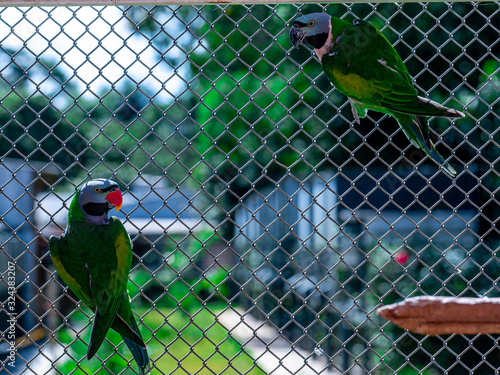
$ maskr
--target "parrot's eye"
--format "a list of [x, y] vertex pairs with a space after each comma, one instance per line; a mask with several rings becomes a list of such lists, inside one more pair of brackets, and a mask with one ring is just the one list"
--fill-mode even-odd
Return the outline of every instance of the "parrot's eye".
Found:
[[95, 187], [94, 190], [94, 192], [100, 194], [102, 191], [102, 189], [98, 187]]
[[312, 20], [308, 22], [307, 25], [309, 27], [313, 27], [315, 24], [315, 22], [316, 21]]

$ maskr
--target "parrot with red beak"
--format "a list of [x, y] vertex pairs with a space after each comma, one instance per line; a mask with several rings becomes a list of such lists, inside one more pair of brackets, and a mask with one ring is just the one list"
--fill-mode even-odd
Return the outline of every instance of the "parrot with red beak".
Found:
[[82, 301], [95, 313], [87, 356], [90, 361], [101, 345], [109, 329], [112, 328], [120, 334], [131, 352], [139, 368], [139, 375], [147, 373], [150, 368], [149, 359], [145, 344], [133, 315], [127, 289], [127, 285], [132, 259], [132, 244], [129, 236], [120, 220], [113, 216], [108, 218], [108, 212], [115, 207], [117, 212], [123, 203], [123, 199], [117, 183], [106, 179], [95, 179], [87, 182], [77, 191], [70, 204], [66, 229], [60, 237], [51, 236], [49, 243], [50, 253], [54, 264], [61, 278], [77, 296]]

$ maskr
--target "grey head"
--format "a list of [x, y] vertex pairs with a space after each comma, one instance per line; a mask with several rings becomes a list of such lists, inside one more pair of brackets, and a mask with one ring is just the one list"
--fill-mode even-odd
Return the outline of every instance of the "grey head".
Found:
[[117, 183], [113, 181], [105, 179], [93, 179], [84, 184], [80, 190], [78, 202], [81, 209], [86, 216], [86, 219], [91, 222], [97, 224], [106, 224], [109, 222], [108, 213], [111, 209], [116, 208], [118, 212], [122, 204], [123, 199]]
[[331, 15], [324, 13], [312, 13], [297, 18], [293, 21], [290, 33], [290, 40], [296, 48], [300, 43], [304, 44], [308, 44], [317, 49], [318, 49], [324, 46], [328, 38], [330, 31], [330, 25]]

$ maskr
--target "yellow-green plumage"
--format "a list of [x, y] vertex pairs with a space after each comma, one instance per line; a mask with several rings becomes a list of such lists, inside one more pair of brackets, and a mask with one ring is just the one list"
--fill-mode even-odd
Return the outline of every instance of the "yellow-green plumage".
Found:
[[[127, 290], [127, 285], [132, 259], [132, 246], [129, 236], [120, 220], [115, 217], [107, 218], [107, 212], [112, 206], [106, 199], [104, 192], [109, 191], [114, 195], [118, 185], [108, 180], [92, 180], [92, 185], [86, 185], [76, 193], [70, 205], [67, 226], [61, 237], [50, 237], [49, 244], [50, 252], [55, 266], [62, 280], [66, 283], [79, 299], [83, 302], [95, 313], [90, 342], [87, 354], [88, 359], [93, 357], [101, 345], [110, 327], [120, 333], [131, 351], [139, 367], [140, 375], [149, 370], [149, 360], [142, 337], [133, 316]], [[82, 190], [90, 212], [97, 209], [99, 214], [105, 211], [102, 215], [91, 215], [84, 212], [85, 206], [82, 210], [81, 198]], [[98, 193], [93, 189], [98, 189], [104, 193]]]

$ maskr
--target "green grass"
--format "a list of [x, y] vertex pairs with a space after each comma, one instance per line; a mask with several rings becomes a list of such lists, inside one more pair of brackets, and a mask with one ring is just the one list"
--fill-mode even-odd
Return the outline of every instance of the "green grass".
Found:
[[[141, 315], [145, 314], [140, 328], [148, 346], [148, 352], [152, 361], [152, 374], [194, 375], [223, 374], [227, 375], [238, 374], [259, 375], [264, 374], [257, 368], [253, 368], [255, 362], [247, 353], [243, 352], [239, 343], [229, 337], [225, 328], [215, 321], [214, 314], [207, 308], [191, 311], [187, 313], [177, 309], [165, 308], [151, 311], [136, 309]], [[77, 338], [75, 332], [69, 328], [65, 328], [58, 331], [57, 336], [60, 341], [68, 345], [67, 350], [69, 354], [74, 360], [61, 359], [54, 364], [62, 374], [113, 374], [119, 374], [130, 375], [135, 374], [136, 364], [132, 359], [130, 366], [135, 370], [129, 369], [126, 359], [130, 361], [132, 356], [118, 334], [110, 330], [105, 341], [99, 350], [96, 357], [88, 362], [85, 357], [90, 331], [90, 326], [81, 333], [81, 338]], [[82, 326], [88, 319], [79, 311], [71, 317], [69, 325], [73, 327]], [[210, 307], [214, 311], [221, 311], [224, 306]]]

